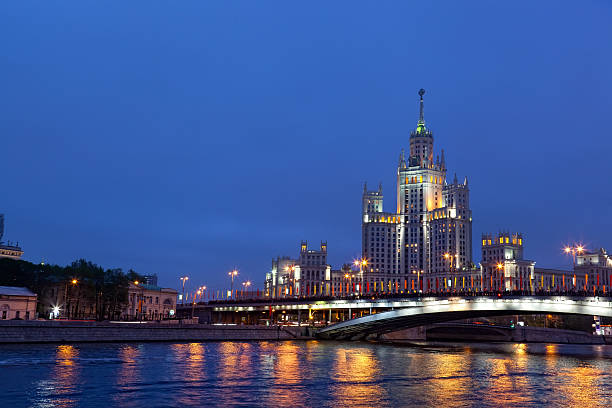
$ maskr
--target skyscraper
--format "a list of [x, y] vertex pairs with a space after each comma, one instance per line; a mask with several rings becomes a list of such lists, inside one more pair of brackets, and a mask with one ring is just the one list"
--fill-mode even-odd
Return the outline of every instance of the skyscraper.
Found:
[[423, 275], [434, 272], [453, 271], [472, 267], [472, 216], [469, 204], [469, 191], [467, 177], [460, 183], [455, 175], [451, 184], [446, 181], [447, 171], [443, 149], [434, 161], [434, 135], [426, 126], [424, 116], [424, 89], [419, 90], [420, 101], [420, 112], [416, 129], [410, 133], [408, 158], [401, 150], [397, 171], [397, 204], [395, 212], [384, 212], [382, 184], [375, 190], [370, 192], [365, 184], [362, 200], [362, 253], [368, 264], [363, 273], [364, 290], [392, 292], [417, 290]]

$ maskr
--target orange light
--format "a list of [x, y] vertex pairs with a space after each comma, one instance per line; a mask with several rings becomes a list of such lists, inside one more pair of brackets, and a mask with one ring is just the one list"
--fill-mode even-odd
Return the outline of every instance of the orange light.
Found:
[[501, 270], [503, 267], [502, 263], [497, 263], [496, 268]]
[[576, 248], [577, 252], [582, 253], [584, 251], [584, 247], [582, 246], [577, 246]]
[[77, 284], [77, 280], [75, 279], [73, 279], [72, 282], [72, 284]]
[[565, 253], [570, 253], [571, 251], [570, 247], [567, 247], [567, 245], [564, 249]]
[[444, 257], [445, 259], [449, 259], [450, 255], [449, 253], [444, 253]]
[[358, 266], [359, 265], [359, 261], [357, 260], [355, 260], [354, 263], [354, 265]]
[[[139, 284], [139, 281], [135, 281], [134, 284], [137, 285]], [[74, 284], [74, 281], [73, 282]]]

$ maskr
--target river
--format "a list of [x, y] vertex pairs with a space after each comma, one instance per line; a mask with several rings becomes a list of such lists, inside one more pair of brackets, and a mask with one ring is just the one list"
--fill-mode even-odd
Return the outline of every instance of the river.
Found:
[[467, 344], [429, 345], [420, 347], [354, 342], [285, 341], [281, 342], [136, 343], [0, 345], [0, 407], [188, 407], [205, 406], [292, 407], [387, 407], [410, 406], [494, 407], [561, 406], [567, 407], [612, 406], [612, 346], [557, 345], [553, 344]]

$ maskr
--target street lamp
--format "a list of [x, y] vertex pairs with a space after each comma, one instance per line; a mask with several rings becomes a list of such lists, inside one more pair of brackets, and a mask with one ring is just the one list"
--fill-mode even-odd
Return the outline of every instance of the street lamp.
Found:
[[[67, 305], [67, 301], [68, 299], [67, 295], [68, 289], [68, 282], [67, 280], [65, 285], [64, 302], [64, 308], [66, 312], [66, 318], [68, 315], [69, 309]], [[76, 279], [72, 279], [71, 282], [73, 286], [77, 284], [78, 282], [78, 280]]]
[[137, 279], [134, 283], [136, 286], [140, 288], [140, 296], [139, 300], [137, 297], [138, 305], [138, 309], [139, 321], [142, 322], [142, 312], [144, 301], [144, 288]]
[[359, 282], [360, 280], [359, 287], [359, 292], [363, 292], [363, 273], [364, 267], [366, 267], [368, 263], [366, 258], [362, 258], [361, 259], [355, 260], [354, 261], [354, 265], [359, 267]]
[[248, 288], [251, 284], [251, 282], [250, 281], [247, 281], [242, 283], [245, 296], [246, 294], [247, 290], [248, 292]]
[[230, 292], [233, 299], [233, 287], [234, 277], [238, 275], [238, 271], [237, 270], [233, 270], [233, 271], [228, 272], [229, 277], [230, 275], [231, 281], [231, 288]]
[[501, 288], [499, 289], [503, 289], [503, 286], [505, 286], [505, 278], [506, 277], [502, 278], [502, 270], [504, 267], [502, 263], [500, 262], [499, 261], [496, 265], [497, 270], [500, 272], [500, 284]]
[[576, 245], [572, 246], [568, 246], [564, 247], [564, 252], [569, 255], [570, 253], [572, 256], [573, 264], [575, 267], [576, 259], [576, 254], [581, 254], [585, 252], [585, 250], [584, 246], [580, 245]]
[[185, 294], [185, 283], [189, 278], [186, 276], [179, 278], [182, 282], [182, 297], [181, 302], [182, 306], [184, 304]]

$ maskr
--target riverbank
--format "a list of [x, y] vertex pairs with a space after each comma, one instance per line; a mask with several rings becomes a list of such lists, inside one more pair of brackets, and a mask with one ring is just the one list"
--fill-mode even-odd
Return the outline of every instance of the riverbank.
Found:
[[238, 325], [175, 324], [145, 323], [78, 322], [54, 321], [0, 321], [0, 343], [61, 343], [84, 342], [117, 342], [192, 341], [196, 342], [205, 341], [248, 341], [271, 340], [292, 340], [306, 338], [307, 331], [305, 327], [260, 326]]

